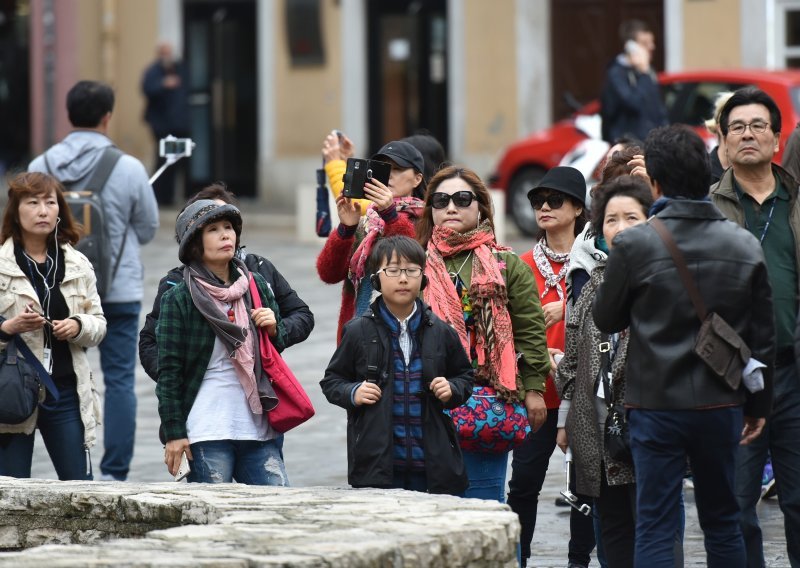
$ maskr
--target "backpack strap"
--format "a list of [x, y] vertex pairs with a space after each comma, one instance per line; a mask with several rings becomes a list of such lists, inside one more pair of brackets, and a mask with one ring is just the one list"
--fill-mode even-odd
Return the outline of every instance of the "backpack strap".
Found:
[[[101, 194], [116, 164], [122, 156], [123, 152], [115, 146], [112, 145], [105, 148], [101, 157], [94, 169], [86, 187], [93, 190], [98, 194]], [[123, 256], [127, 240], [127, 222], [122, 233], [122, 243], [107, 284], [107, 291], [110, 287], [114, 280]], [[102, 198], [100, 203], [103, 204]]]

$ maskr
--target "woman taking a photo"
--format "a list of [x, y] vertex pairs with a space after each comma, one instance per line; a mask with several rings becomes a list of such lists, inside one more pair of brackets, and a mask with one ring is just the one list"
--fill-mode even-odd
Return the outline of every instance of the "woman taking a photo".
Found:
[[[531, 427], [535, 432], [544, 424], [547, 415], [543, 395], [545, 380], [550, 367], [545, 337], [545, 324], [539, 299], [534, 278], [529, 267], [507, 248], [499, 246], [495, 240], [490, 194], [478, 176], [469, 169], [450, 166], [439, 171], [430, 182], [423, 214], [417, 225], [418, 241], [427, 247], [428, 261], [426, 268], [429, 283], [424, 291], [424, 298], [436, 314], [456, 330], [475, 370], [475, 388], [487, 386], [494, 388], [499, 401], [523, 401]], [[463, 450], [470, 486], [465, 496], [503, 501], [509, 451], [497, 452]]]
[[[170, 474], [176, 475], [184, 452], [190, 463], [189, 481], [215, 483], [236, 481], [245, 484], [286, 486], [288, 481], [280, 449], [276, 441], [278, 434], [271, 426], [266, 411], [274, 407], [276, 398], [268, 379], [262, 371], [257, 328], [264, 328], [276, 347], [283, 348], [286, 332], [273, 296], [260, 274], [249, 272], [243, 262], [235, 256], [242, 228], [242, 220], [238, 208], [228, 204], [221, 205], [211, 200], [199, 200], [186, 207], [177, 219], [176, 233], [180, 238], [179, 259], [185, 265], [183, 280], [163, 295], [157, 332], [159, 363], [159, 379], [156, 390], [159, 402], [158, 409], [166, 442], [165, 459]], [[251, 276], [255, 280], [263, 308], [254, 309], [249, 290]]]
[[72, 247], [81, 236], [63, 196], [61, 184], [49, 175], [38, 173], [22, 173], [9, 182], [8, 199], [0, 232], [0, 289], [4, 291], [0, 305], [0, 348], [5, 349], [17, 334], [50, 374], [59, 396], [57, 402], [49, 391], [44, 403], [22, 424], [0, 426], [0, 475], [24, 478], [30, 477], [34, 444], [34, 428], [39, 429], [59, 480], [89, 480], [93, 478], [89, 451], [95, 442], [100, 408], [86, 352], [88, 348], [97, 346], [105, 336], [106, 324], [97, 290], [94, 270], [86, 257]]
[[340, 222], [336, 229], [331, 232], [317, 260], [317, 271], [322, 281], [329, 284], [344, 282], [337, 333], [337, 344], [340, 339], [343, 325], [354, 317], [363, 314], [371, 303], [372, 289], [366, 269], [366, 262], [377, 238], [394, 235], [414, 237], [414, 224], [421, 212], [423, 205], [422, 198], [426, 187], [423, 175], [424, 161], [419, 151], [408, 142], [396, 141], [387, 144], [370, 159], [391, 163], [391, 171], [388, 186], [375, 179], [364, 185], [365, 198], [371, 203], [365, 211], [361, 209], [364, 200], [351, 199], [340, 193], [336, 199], [337, 211]]

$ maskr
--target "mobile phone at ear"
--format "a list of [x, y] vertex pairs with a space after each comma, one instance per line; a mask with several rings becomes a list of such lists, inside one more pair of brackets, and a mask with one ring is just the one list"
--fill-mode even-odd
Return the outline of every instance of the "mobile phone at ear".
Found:
[[177, 473], [174, 478], [177, 483], [187, 477], [191, 470], [186, 452], [183, 452], [180, 465]]

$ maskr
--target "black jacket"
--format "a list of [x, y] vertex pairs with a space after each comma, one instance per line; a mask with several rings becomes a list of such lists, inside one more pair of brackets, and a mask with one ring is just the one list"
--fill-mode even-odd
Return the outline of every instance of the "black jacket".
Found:
[[622, 136], [632, 136], [643, 141], [651, 129], [667, 124], [667, 113], [662, 100], [657, 77], [653, 72], [641, 73], [625, 62], [623, 56], [619, 56], [612, 61], [607, 70], [606, 80], [601, 95], [602, 138], [612, 144]]
[[[306, 303], [301, 300], [285, 279], [270, 261], [256, 254], [246, 254], [244, 261], [249, 270], [261, 274], [272, 290], [279, 308], [281, 317], [287, 332], [286, 347], [304, 341], [314, 328], [314, 317]], [[169, 289], [183, 281], [183, 266], [172, 268], [160, 282], [152, 310], [146, 317], [139, 339], [139, 355], [142, 366], [151, 379], [158, 382], [158, 348], [156, 338], [156, 328], [160, 312], [161, 297]]]
[[649, 223], [630, 228], [615, 237], [602, 284], [593, 303], [593, 316], [598, 329], [609, 333], [630, 327], [625, 405], [655, 410], [692, 409], [745, 404], [745, 415], [753, 417], [769, 416], [772, 397], [772, 376], [775, 353], [775, 334], [771, 291], [762, 249], [754, 236], [730, 221], [710, 202], [675, 200], [657, 215], [671, 232], [686, 261], [708, 311], [717, 313], [737, 331], [751, 349], [753, 357], [769, 366], [764, 370], [765, 390], [751, 395], [743, 386], [735, 392], [728, 389], [693, 351], [700, 322], [668, 249]]
[[[390, 487], [393, 480], [393, 430], [392, 397], [394, 376], [393, 353], [390, 332], [378, 313], [378, 299], [365, 314], [345, 324], [341, 341], [331, 360], [320, 385], [328, 401], [347, 410], [348, 482], [354, 487]], [[422, 380], [426, 388], [434, 377], [443, 376], [450, 382], [453, 397], [444, 405], [428, 390], [424, 390], [422, 405], [423, 442], [428, 489], [432, 493], [462, 494], [469, 484], [452, 419], [442, 411], [462, 405], [472, 394], [473, 370], [455, 331], [437, 317], [429, 307], [420, 302], [423, 312], [418, 336], [422, 360]], [[384, 394], [376, 404], [356, 406], [352, 403], [351, 394], [355, 386], [368, 378], [377, 382]], [[369, 365], [378, 365], [377, 373], [368, 371]]]

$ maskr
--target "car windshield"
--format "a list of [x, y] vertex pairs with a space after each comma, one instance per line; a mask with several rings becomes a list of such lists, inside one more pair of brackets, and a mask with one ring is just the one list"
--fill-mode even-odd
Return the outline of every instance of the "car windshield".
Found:
[[790, 95], [793, 107], [795, 114], [800, 115], [800, 86], [795, 86], [790, 89]]
[[662, 92], [670, 123], [679, 123], [694, 126], [701, 126], [705, 120], [712, 117], [715, 99], [718, 93], [725, 91], [732, 91], [745, 86], [745, 84], [718, 82], [675, 82], [662, 85]]

